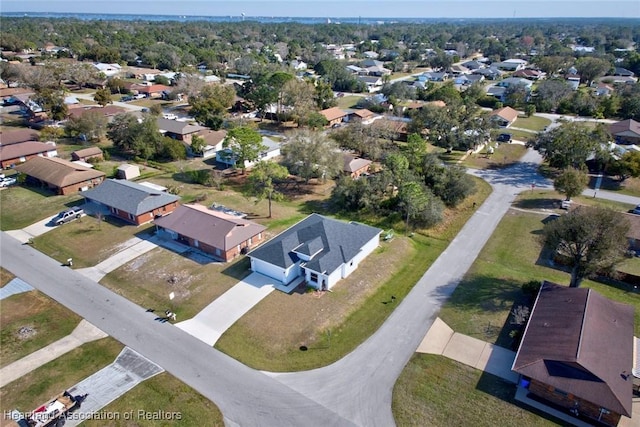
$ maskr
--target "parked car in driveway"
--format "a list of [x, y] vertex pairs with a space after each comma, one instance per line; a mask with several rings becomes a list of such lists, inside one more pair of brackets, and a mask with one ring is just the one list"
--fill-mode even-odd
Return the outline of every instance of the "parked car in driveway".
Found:
[[61, 225], [79, 218], [85, 214], [82, 208], [78, 206], [76, 206], [61, 212], [51, 221], [56, 225]]
[[13, 185], [17, 183], [17, 179], [14, 177], [4, 177], [0, 178], [0, 187], [7, 187]]
[[499, 142], [511, 142], [512, 138], [512, 135], [508, 133], [502, 133], [498, 135], [496, 139]]

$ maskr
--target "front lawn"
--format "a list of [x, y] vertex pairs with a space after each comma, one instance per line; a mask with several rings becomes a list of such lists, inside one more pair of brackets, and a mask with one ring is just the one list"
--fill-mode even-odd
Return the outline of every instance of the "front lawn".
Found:
[[517, 120], [512, 124], [513, 127], [527, 129], [537, 132], [543, 131], [547, 126], [551, 124], [551, 120], [546, 118], [533, 115], [529, 117], [523, 116], [518, 116]]
[[[490, 193], [490, 187], [485, 183], [479, 183], [477, 194], [447, 215], [443, 224], [433, 230], [417, 231], [411, 239], [397, 234], [391, 242], [381, 242], [380, 248], [364, 260], [356, 271], [337, 285], [331, 293], [297, 292], [288, 295], [274, 291], [225, 332], [216, 344], [217, 348], [239, 361], [257, 369], [273, 371], [295, 371], [323, 366], [343, 357], [378, 329], [394, 309], [391, 296], [399, 303], [472, 215], [474, 202], [479, 206]], [[309, 351], [300, 351], [303, 346]]]
[[43, 294], [37, 291], [32, 291], [13, 295], [0, 301], [0, 323], [2, 327], [0, 331], [0, 366], [5, 366], [70, 334], [79, 323], [81, 318]]
[[36, 249], [61, 262], [65, 261], [69, 258], [74, 258], [74, 268], [82, 268], [94, 266], [118, 252], [121, 244], [136, 236], [143, 239], [151, 236], [151, 232], [154, 228], [152, 224], [148, 224], [137, 227], [122, 220], [107, 215], [100, 221], [97, 217], [85, 216], [79, 219], [57, 227], [50, 231], [33, 239], [34, 245]]
[[416, 353], [405, 367], [393, 390], [392, 408], [396, 424], [400, 427], [409, 426], [431, 426], [435, 427], [456, 426], [513, 426], [526, 427], [553, 426], [558, 425], [543, 415], [537, 415], [528, 407], [524, 407], [514, 400], [515, 386], [497, 377], [451, 360], [442, 356]]
[[46, 189], [21, 185], [17, 185], [0, 190], [0, 229], [7, 230], [21, 229], [79, 203], [82, 199], [79, 194], [75, 194], [64, 196], [57, 195]]
[[463, 165], [470, 168], [477, 169], [485, 169], [506, 167], [515, 163], [525, 154], [526, 149], [523, 145], [503, 143], [498, 145], [496, 148], [494, 144], [494, 154], [487, 154], [487, 148], [478, 153], [473, 153], [465, 158]]

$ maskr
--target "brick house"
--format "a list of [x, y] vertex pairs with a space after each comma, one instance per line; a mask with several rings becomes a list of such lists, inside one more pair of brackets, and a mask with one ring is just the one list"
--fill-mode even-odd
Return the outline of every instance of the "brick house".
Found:
[[337, 107], [334, 107], [320, 111], [320, 114], [322, 114], [328, 122], [328, 126], [332, 126], [332, 125], [341, 123], [347, 119], [349, 114], [343, 110]]
[[103, 153], [101, 149], [96, 146], [92, 146], [94, 147], [90, 147], [72, 152], [71, 155], [73, 161], [85, 161], [92, 159], [103, 160]]
[[27, 182], [36, 183], [41, 183], [54, 191], [58, 194], [65, 195], [73, 193], [100, 185], [105, 178], [105, 173], [89, 168], [58, 158], [38, 157], [34, 157], [25, 163], [14, 167], [19, 172], [27, 175]]
[[108, 208], [111, 215], [136, 225], [140, 225], [150, 222], [155, 218], [166, 215], [174, 211], [178, 206], [179, 197], [144, 185], [124, 180], [108, 179], [99, 186], [90, 190], [80, 193], [88, 201]]
[[344, 152], [343, 157], [344, 162], [343, 165], [343, 174], [351, 176], [353, 178], [358, 178], [363, 174], [368, 172], [372, 161], [354, 156]]
[[520, 386], [528, 389], [528, 393], [565, 409], [570, 413], [594, 420], [605, 425], [616, 426], [622, 416], [631, 417], [632, 407], [632, 387], [634, 315], [632, 306], [609, 300], [591, 289], [585, 288], [572, 288], [544, 282], [539, 292], [512, 367], [513, 371], [521, 375]]
[[155, 219], [154, 223], [159, 232], [169, 236], [173, 239], [212, 255], [227, 262], [246, 252], [263, 241], [266, 227], [254, 222], [241, 218], [237, 216], [214, 210], [198, 204], [180, 205], [172, 214]]
[[18, 164], [23, 163], [35, 157], [53, 157], [57, 156], [57, 151], [55, 143], [46, 143], [35, 141], [26, 141], [8, 145], [0, 145], [0, 164], [3, 169], [9, 168]]
[[159, 117], [157, 120], [158, 127], [161, 133], [173, 139], [181, 141], [185, 144], [190, 146], [193, 135], [197, 134], [202, 131], [206, 130], [207, 128], [199, 125], [186, 122]]

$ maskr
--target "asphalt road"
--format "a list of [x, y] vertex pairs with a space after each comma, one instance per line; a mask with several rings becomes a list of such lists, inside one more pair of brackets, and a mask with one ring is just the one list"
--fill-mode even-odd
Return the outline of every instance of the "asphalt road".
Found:
[[539, 188], [551, 188], [552, 183], [537, 175], [536, 169], [541, 159], [537, 152], [529, 150], [520, 163], [498, 171], [471, 171], [492, 184], [494, 191], [379, 330], [350, 354], [330, 366], [310, 371], [294, 373], [266, 373], [250, 369], [171, 325], [154, 321], [154, 315], [103, 287], [3, 233], [0, 237], [0, 253], [2, 266], [81, 316], [121, 342], [142, 354], [217, 404], [224, 415], [227, 426], [391, 426], [395, 424], [391, 410], [392, 390], [398, 376], [433, 322], [439, 310], [472, 264], [519, 192], [530, 189], [533, 182]]

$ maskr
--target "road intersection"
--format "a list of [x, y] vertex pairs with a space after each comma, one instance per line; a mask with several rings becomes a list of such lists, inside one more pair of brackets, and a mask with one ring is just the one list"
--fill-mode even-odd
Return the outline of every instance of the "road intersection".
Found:
[[236, 361], [177, 328], [157, 322], [145, 310], [77, 272], [65, 267], [29, 246], [22, 244], [6, 233], [0, 234], [0, 253], [3, 267], [78, 314], [105, 332], [149, 359], [217, 404], [228, 426], [390, 426], [395, 424], [391, 409], [392, 391], [397, 378], [434, 321], [441, 306], [446, 301], [480, 252], [518, 193], [529, 189], [534, 181], [537, 188], [552, 188], [551, 183], [537, 174], [537, 167], [541, 160], [537, 152], [529, 150], [519, 164], [496, 171], [472, 171], [492, 184], [493, 192], [377, 332], [344, 358], [329, 366], [309, 371], [292, 373], [273, 373], [257, 371]]

